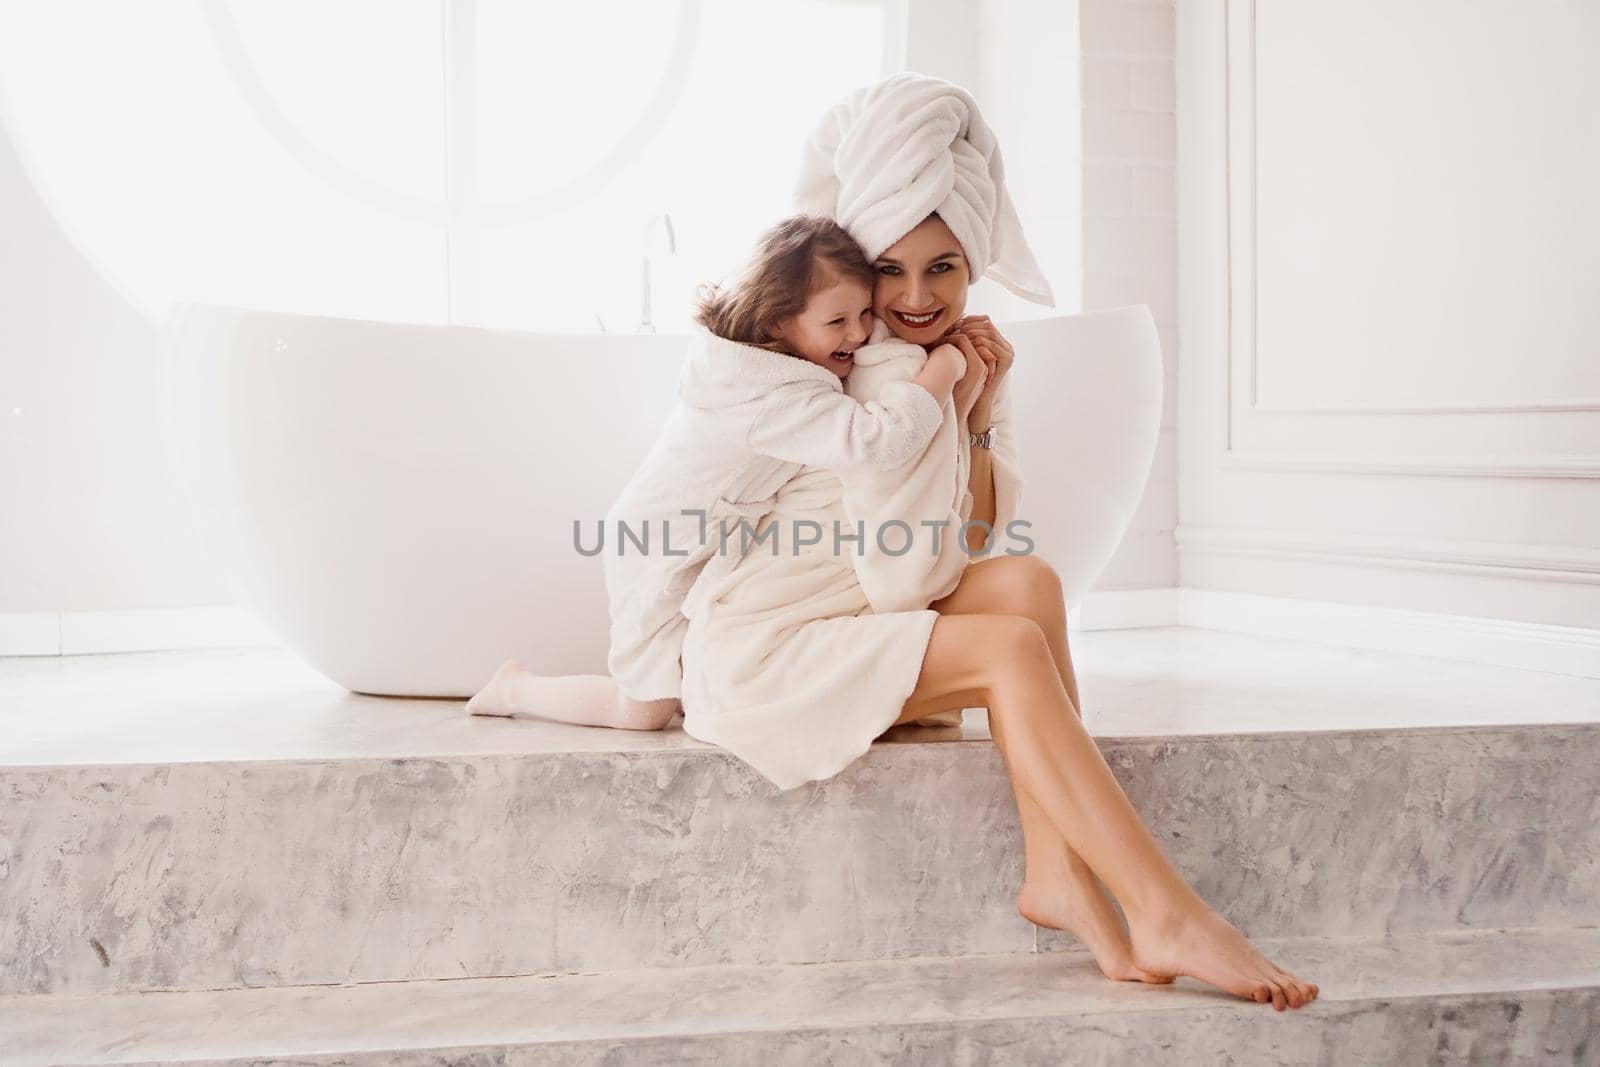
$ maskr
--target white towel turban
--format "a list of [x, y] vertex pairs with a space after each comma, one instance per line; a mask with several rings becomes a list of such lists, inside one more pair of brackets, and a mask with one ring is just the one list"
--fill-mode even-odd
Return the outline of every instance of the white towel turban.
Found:
[[798, 210], [833, 218], [862, 245], [869, 259], [875, 259], [933, 212], [937, 212], [963, 247], [974, 280], [986, 275], [1019, 297], [1053, 308], [1053, 293], [1025, 239], [1006, 187], [999, 144], [968, 91], [948, 81], [912, 72], [901, 72], [851, 94], [824, 115], [806, 143], [794, 199]]

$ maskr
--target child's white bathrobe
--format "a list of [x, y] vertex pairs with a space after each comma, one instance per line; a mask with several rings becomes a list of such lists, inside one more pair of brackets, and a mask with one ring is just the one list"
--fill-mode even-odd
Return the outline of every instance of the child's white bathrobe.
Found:
[[[730, 520], [723, 573], [702, 575], [683, 608], [690, 622], [682, 653], [684, 730], [695, 738], [729, 749], [783, 790], [833, 776], [867, 751], [872, 741], [894, 724], [916, 684], [937, 613], [927, 605], [953, 591], [969, 561], [959, 527], [972, 515], [968, 446], [953, 401], [946, 403], [940, 428], [924, 451], [894, 470], [806, 466], [776, 492], [773, 509], [742, 536]], [[880, 321], [870, 344], [859, 350], [845, 390], [864, 403], [916, 375], [927, 356], [919, 346], [892, 339]], [[1001, 381], [993, 409], [996, 516], [992, 556], [1006, 543], [1006, 526], [1016, 517], [1022, 485], [1010, 412], [1009, 376]], [[930, 724], [958, 721], [943, 713], [917, 721]]]
[[680, 610], [691, 588], [708, 570], [710, 578], [735, 560], [716, 557], [719, 523], [753, 522], [772, 509], [774, 493], [806, 464], [837, 469], [897, 469], [922, 452], [940, 427], [944, 412], [926, 388], [904, 379], [887, 384], [866, 404], [849, 396], [836, 373], [800, 358], [726, 340], [700, 329], [694, 335], [676, 387], [679, 400], [659, 437], [605, 515], [603, 561], [611, 624], [608, 669], [623, 693], [641, 701], [681, 695], [681, 650], [688, 624]]

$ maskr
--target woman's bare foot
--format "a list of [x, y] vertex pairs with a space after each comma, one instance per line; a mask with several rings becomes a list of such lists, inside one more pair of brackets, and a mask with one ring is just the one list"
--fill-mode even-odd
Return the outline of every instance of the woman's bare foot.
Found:
[[1195, 905], [1149, 927], [1134, 923], [1130, 938], [1135, 964], [1149, 973], [1171, 976], [1184, 975], [1204, 981], [1241, 997], [1273, 1005], [1274, 1009], [1298, 1008], [1316, 998], [1320, 989], [1277, 967], [1256, 951], [1238, 929], [1197, 899]]
[[1073, 856], [1070, 865], [1054, 878], [1026, 878], [1018, 896], [1018, 912], [1036, 925], [1070, 932], [1090, 951], [1102, 973], [1112, 980], [1165, 984], [1174, 981], [1171, 976], [1158, 975], [1141, 969], [1135, 964], [1130, 940], [1111, 904], [1096, 882], [1092, 873], [1079, 857]]

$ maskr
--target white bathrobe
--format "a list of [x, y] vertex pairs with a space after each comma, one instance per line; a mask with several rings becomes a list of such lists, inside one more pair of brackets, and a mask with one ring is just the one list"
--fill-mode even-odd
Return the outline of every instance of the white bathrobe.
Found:
[[[972, 515], [968, 446], [953, 403], [947, 401], [939, 431], [924, 451], [895, 470], [833, 469], [809, 464], [776, 491], [773, 507], [743, 540], [734, 532], [728, 540], [732, 565], [696, 584], [683, 609], [690, 621], [683, 649], [684, 730], [695, 738], [728, 749], [783, 790], [835, 775], [866, 752], [873, 741], [894, 723], [915, 686], [937, 614], [928, 604], [954, 590], [968, 561], [958, 527]], [[891, 340], [859, 349], [846, 391], [868, 403], [917, 374], [927, 355], [916, 345]], [[1006, 526], [1016, 515], [1022, 485], [1010, 415], [1009, 376], [1000, 384], [994, 405], [996, 521], [991, 555], [1007, 546]], [[917, 533], [905, 553], [906, 532], [889, 528], [879, 543], [879, 522], [898, 519]], [[960, 714], [940, 713], [917, 721], [948, 725]], [[935, 554], [932, 531], [923, 522], [946, 522]], [[820, 543], [801, 545], [815, 535], [805, 522], [821, 526]]]
[[681, 696], [681, 653], [688, 620], [679, 612], [686, 595], [705, 570], [714, 576], [737, 560], [717, 554], [720, 523], [733, 530], [741, 517], [753, 522], [772, 509], [774, 493], [806, 464], [833, 469], [896, 469], [923, 451], [941, 426], [944, 413], [929, 391], [909, 381], [895, 381], [864, 403], [847, 395], [837, 374], [803, 359], [725, 340], [700, 329], [694, 336], [678, 382], [678, 401], [658, 439], [605, 515], [603, 561], [611, 621], [608, 669], [623, 693], [640, 701]]
[[[869, 533], [862, 552], [851, 559], [867, 599], [876, 613], [921, 609], [954, 591], [969, 561], [959, 526], [971, 517], [973, 499], [969, 486], [971, 453], [952, 399], [944, 405], [944, 418], [929, 448], [921, 455], [892, 470], [857, 467], [838, 471], [843, 491], [842, 505], [851, 524], [862, 523]], [[921, 346], [900, 340], [878, 319], [870, 343], [858, 351], [845, 387], [847, 394], [865, 403], [915, 376], [927, 358]], [[996, 427], [991, 464], [994, 471], [996, 541], [989, 554], [1005, 549], [1007, 524], [1016, 518], [1022, 483], [1011, 426], [1009, 376], [1002, 381], [991, 413]], [[937, 534], [930, 526], [944, 524]], [[884, 529], [881, 542], [874, 533]]]

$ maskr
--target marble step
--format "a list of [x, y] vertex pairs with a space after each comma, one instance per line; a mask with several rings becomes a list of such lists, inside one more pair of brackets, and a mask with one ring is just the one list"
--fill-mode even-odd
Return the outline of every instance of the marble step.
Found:
[[978, 1063], [1198, 1064], [1600, 1063], [1600, 931], [1593, 929], [1452, 931], [1357, 939], [1289, 939], [1261, 943], [1272, 958], [1322, 986], [1318, 1002], [1283, 1014], [1182, 978], [1167, 988], [1108, 982], [1079, 951], [793, 965], [725, 965], [612, 972], [196, 992], [0, 997], [0, 1046], [5, 1064], [339, 1064], [347, 1067], [432, 1065], [764, 1063], [769, 1065]]
[[[0, 769], [0, 993], [59, 993], [278, 986], [722, 964], [803, 963], [1064, 950], [1074, 941], [1026, 922], [1014, 910], [1023, 857], [1011, 790], [979, 709], [962, 729], [909, 731], [923, 740], [884, 741], [835, 779], [783, 794], [730, 755], [673, 730], [645, 735], [501, 720], [475, 724], [486, 735], [519, 737], [522, 751], [373, 757], [12, 766]], [[1346, 936], [1441, 929], [1586, 925], [1600, 908], [1600, 724], [1100, 738], [1108, 762], [1177, 865], [1211, 904], [1251, 936]], [[459, 702], [435, 701], [437, 714], [462, 719]]]

